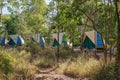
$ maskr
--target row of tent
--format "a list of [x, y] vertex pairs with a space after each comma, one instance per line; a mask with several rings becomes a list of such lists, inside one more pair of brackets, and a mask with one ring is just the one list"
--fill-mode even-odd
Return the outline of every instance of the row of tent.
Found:
[[[10, 44], [8, 45], [12, 46], [19, 45], [24, 45], [25, 44], [25, 40], [19, 35], [11, 35], [9, 36], [10, 38], [9, 42], [6, 38], [7, 37], [2, 37], [1, 42], [0, 40], [0, 45]], [[43, 37], [41, 36], [43, 35], [39, 35], [39, 40], [40, 46], [44, 46], [45, 45], [45, 41]], [[36, 37], [31, 38], [35, 40], [33, 41], [37, 41]]]
[[3, 45], [8, 44], [12, 46], [18, 45], [22, 45], [26, 43], [25, 42], [21, 36], [19, 35], [10, 35], [10, 40], [9, 41], [5, 38], [7, 37], [2, 37], [1, 42], [0, 40], [0, 45]]
[[[102, 38], [99, 32], [98, 32], [94, 30], [90, 31], [84, 33], [83, 42], [84, 48], [88, 49], [92, 49], [95, 48], [99, 49], [102, 48], [100, 49], [104, 48], [105, 42], [104, 38], [102, 41]], [[58, 40], [57, 34], [53, 34], [54, 43], [53, 46], [57, 46], [63, 43], [65, 45], [67, 45], [72, 46], [72, 42], [70, 45], [69, 42], [66, 41], [64, 37], [63, 38], [64, 33], [60, 33], [59, 36], [59, 43]]]
[[[10, 39], [11, 40], [7, 40], [6, 37], [2, 37], [1, 42], [0, 40], [0, 45], [2, 45], [9, 44], [10, 46], [21, 45], [25, 44], [25, 40], [19, 35], [9, 35]], [[52, 40], [53, 40], [52, 46], [55, 46], [53, 47], [61, 45], [63, 43], [65, 45], [69, 44], [67, 42], [67, 40], [66, 42], [64, 38], [63, 37], [63, 33], [60, 33], [59, 38], [59, 43], [57, 39], [57, 34], [53, 34], [52, 36]], [[39, 42], [40, 46], [45, 46], [45, 40], [41, 34], [37, 34], [33, 36], [32, 37], [32, 41], [34, 41]], [[54, 36], [54, 37], [53, 38], [53, 36]]]
[[[97, 32], [94, 30], [93, 31], [85, 32], [83, 40], [84, 42], [84, 48], [90, 49], [97, 48], [103, 48], [105, 43], [105, 40], [102, 40], [101, 35]], [[26, 43], [25, 42], [23, 38], [19, 35], [10, 35], [10, 39], [8, 42], [7, 39], [4, 37], [2, 38], [0, 44], [1, 45], [3, 45], [7, 43], [12, 46], [18, 45], [22, 45]], [[68, 46], [66, 45], [71, 46], [73, 45], [71, 44], [65, 40], [64, 36], [63, 38], [64, 34], [65, 33], [60, 33], [59, 36], [59, 43], [58, 40], [58, 34], [52, 34], [52, 42], [53, 40], [52, 46], [56, 47], [57, 46], [62, 45], [60, 44], [64, 44], [64, 46]], [[34, 41], [35, 41], [39, 42], [40, 46], [45, 46], [45, 41], [42, 35], [40, 34], [35, 35], [37, 36], [33, 36]]]
[[[98, 48], [96, 49], [104, 48], [105, 42], [104, 38], [102, 41], [102, 38], [100, 34], [98, 34], [100, 33], [94, 30], [91, 31], [89, 31], [84, 33], [83, 42], [84, 48], [89, 49]], [[64, 37], [63, 38], [64, 33], [60, 33], [59, 36], [59, 43], [58, 40], [57, 34], [53, 34], [54, 43], [53, 46], [57, 46], [63, 43], [65, 45], [73, 46], [71, 45], [73, 44], [70, 44], [66, 41]]]

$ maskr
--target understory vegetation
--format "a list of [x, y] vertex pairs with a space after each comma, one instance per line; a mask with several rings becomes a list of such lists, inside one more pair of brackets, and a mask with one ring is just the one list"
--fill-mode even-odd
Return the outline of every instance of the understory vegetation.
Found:
[[[36, 74], [42, 75], [42, 70], [56, 69], [52, 72], [55, 74], [60, 74], [68, 78], [73, 77], [70, 79], [84, 80], [88, 79], [89, 80], [120, 80], [120, 0], [0, 0], [0, 80], [40, 80], [38, 79], [34, 79]], [[68, 79], [62, 79], [65, 80], [70, 80]]]
[[[64, 50], [62, 51], [60, 56], [67, 56], [69, 57], [60, 58], [60, 62], [58, 63], [56, 60], [55, 55], [56, 52], [55, 49], [47, 48], [43, 49], [45, 50], [40, 49], [34, 58], [32, 62], [31, 61], [31, 53], [29, 51], [23, 50], [19, 50], [15, 48], [11, 48], [9, 49], [2, 49], [0, 52], [0, 79], [3, 80], [16, 80], [21, 79], [26, 80], [30, 80], [34, 79], [34, 75], [38, 73], [39, 73], [42, 68], [52, 68], [58, 65], [59, 64], [59, 67], [57, 68], [57, 72], [61, 74], [75, 78], [86, 78], [94, 80], [114, 80], [114, 76], [113, 78], [114, 72], [113, 74], [114, 61], [110, 62], [109, 61], [107, 65], [104, 65], [104, 62], [102, 58], [99, 60], [98, 60], [93, 57], [91, 57], [83, 55], [85, 53], [70, 53], [70, 51], [68, 50]], [[73, 54], [79, 56], [77, 57], [71, 57]]]

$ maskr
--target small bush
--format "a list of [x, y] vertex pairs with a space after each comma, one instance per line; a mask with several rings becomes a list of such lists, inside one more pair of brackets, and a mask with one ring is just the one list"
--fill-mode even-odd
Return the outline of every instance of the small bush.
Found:
[[22, 51], [21, 52], [16, 54], [17, 55], [11, 54], [12, 55], [15, 57], [15, 62], [12, 63], [12, 65], [14, 69], [14, 76], [17, 76], [15, 75], [20, 76], [21, 76], [25, 79], [30, 79], [32, 75], [34, 75], [38, 69], [37, 68], [37, 67], [29, 62], [31, 54], [30, 56], [30, 53], [28, 53], [24, 50]]
[[0, 54], [0, 73], [7, 75], [8, 75], [8, 74], [13, 72], [13, 68], [11, 64], [12, 60], [13, 62], [13, 57], [11, 57], [8, 53], [2, 52]]
[[69, 56], [70, 55], [70, 51], [67, 50], [63, 48], [61, 49], [60, 50], [60, 56], [61, 58], [65, 58]]
[[[31, 56], [29, 52], [28, 54], [25, 50], [19, 51], [21, 52], [17, 51], [17, 49], [10, 49], [6, 50], [2, 50], [0, 54], [0, 79], [3, 80], [18, 80], [21, 76], [23, 80], [27, 80], [26, 79], [30, 80], [31, 77], [31, 80], [34, 74], [35, 74], [38, 69], [37, 67], [29, 62]], [[10, 75], [5, 75], [8, 74]], [[9, 74], [10, 73], [12, 74]]]
[[24, 76], [26, 79], [35, 74], [37, 70], [37, 67], [27, 62], [22, 60], [18, 60], [15, 64], [14, 62], [14, 70], [15, 74]]
[[104, 68], [97, 72], [99, 73], [95, 74], [93, 79], [96, 80], [115, 80], [114, 77], [114, 64], [112, 63], [113, 64], [109, 64], [104, 67]]

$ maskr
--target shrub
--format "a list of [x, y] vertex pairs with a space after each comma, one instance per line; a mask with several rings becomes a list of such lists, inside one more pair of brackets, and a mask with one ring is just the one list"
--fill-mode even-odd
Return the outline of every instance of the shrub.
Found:
[[30, 53], [29, 53], [24, 50], [20, 51], [20, 52], [13, 48], [14, 49], [9, 48], [11, 49], [3, 50], [3, 48], [0, 52], [0, 80], [18, 80], [21, 76], [21, 79], [26, 80], [31, 80], [33, 76], [38, 70], [39, 69], [35, 66], [37, 65], [34, 65], [29, 62], [31, 54], [30, 56]]
[[37, 65], [39, 67], [45, 67], [43, 68], [47, 67], [45, 68], [49, 67], [53, 67], [56, 63], [55, 53], [54, 49], [47, 48], [47, 49], [42, 50], [38, 55], [37, 53], [37, 57], [34, 61], [35, 65]]
[[14, 66], [14, 70], [15, 74], [19, 76], [20, 75], [24, 77], [26, 79], [30, 77], [36, 73], [37, 69], [37, 67], [23, 60], [17, 60], [17, 62], [13, 64]]
[[104, 68], [97, 72], [99, 73], [95, 74], [93, 79], [96, 80], [115, 80], [114, 77], [114, 64], [112, 63], [113, 64], [109, 64], [104, 67]]
[[0, 73], [7, 75], [8, 75], [8, 74], [13, 72], [13, 68], [11, 64], [11, 61], [13, 61], [13, 57], [11, 57], [8, 53], [2, 52], [0, 54]]
[[60, 54], [59, 54], [61, 58], [65, 58], [69, 56], [70, 55], [70, 51], [67, 50], [63, 48], [60, 49]]
[[38, 70], [37, 67], [29, 62], [31, 54], [30, 56], [30, 53], [28, 53], [24, 50], [22, 51], [21, 52], [16, 54], [17, 55], [11, 54], [12, 55], [15, 57], [15, 62], [12, 63], [12, 65], [14, 69], [14, 76], [17, 76], [15, 75], [23, 77], [24, 79], [22, 80], [27, 79], [29, 80], [36, 72]]

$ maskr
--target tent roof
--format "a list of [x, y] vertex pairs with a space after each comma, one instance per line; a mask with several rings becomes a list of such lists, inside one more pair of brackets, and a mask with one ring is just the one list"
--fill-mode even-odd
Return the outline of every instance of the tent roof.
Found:
[[19, 35], [17, 34], [15, 35], [10, 35], [10, 37], [16, 44], [17, 42], [17, 40]]
[[[89, 39], [95, 44], [96, 44], [96, 33], [98, 33], [94, 30], [86, 32], [85, 31], [85, 35], [86, 37], [87, 35]], [[104, 44], [105, 44], [105, 40], [103, 39]], [[84, 41], [85, 39], [85, 38], [84, 36]]]
[[85, 33], [91, 41], [95, 44], [96, 43], [95, 40], [96, 42], [95, 38], [96, 34], [95, 36], [96, 31], [95, 30], [86, 32]]

